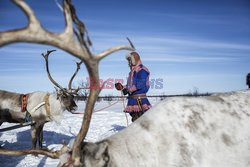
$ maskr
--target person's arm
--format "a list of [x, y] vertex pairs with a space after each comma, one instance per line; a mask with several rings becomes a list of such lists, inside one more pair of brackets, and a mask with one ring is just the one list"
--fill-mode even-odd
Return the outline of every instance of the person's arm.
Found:
[[146, 85], [149, 73], [142, 69], [142, 70], [139, 71], [137, 75], [138, 76], [136, 82], [136, 91], [140, 90], [146, 87], [148, 85]]

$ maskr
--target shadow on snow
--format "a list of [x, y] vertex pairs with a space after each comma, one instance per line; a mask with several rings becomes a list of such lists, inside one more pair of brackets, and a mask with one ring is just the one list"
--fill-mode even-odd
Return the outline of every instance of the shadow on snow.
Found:
[[126, 126], [116, 125], [118, 124], [113, 124], [112, 127], [113, 128], [108, 131], [111, 131], [118, 132], [126, 128]]
[[[16, 149], [20, 150], [21, 149], [29, 149], [32, 147], [31, 138], [30, 129], [16, 133], [16, 142], [11, 143], [7, 141], [0, 141], [0, 146], [7, 149]], [[44, 137], [43, 142], [43, 146], [46, 147], [47, 147], [52, 144], [61, 144], [65, 141], [66, 143], [70, 141], [70, 139], [75, 138], [72, 136], [70, 136], [59, 133], [54, 132], [50, 131], [44, 131], [43, 134]], [[1, 166], [5, 166], [6, 167], [11, 166], [9, 167], [16, 166], [17, 166], [21, 160], [25, 158], [25, 156], [8, 156], [0, 155], [0, 162]], [[39, 164], [39, 166], [44, 166], [44, 165], [46, 161], [47, 157], [43, 157]]]

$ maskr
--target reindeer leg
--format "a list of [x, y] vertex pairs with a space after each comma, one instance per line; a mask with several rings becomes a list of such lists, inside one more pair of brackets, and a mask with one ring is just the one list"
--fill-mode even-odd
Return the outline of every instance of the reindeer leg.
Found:
[[36, 124], [31, 126], [31, 130], [32, 144], [32, 148], [35, 149], [36, 148], [37, 138], [37, 134], [36, 136], [37, 133]]
[[39, 126], [38, 131], [38, 133], [39, 137], [38, 135], [39, 139], [39, 148], [42, 149], [43, 145], [42, 147], [43, 137], [43, 130], [44, 124], [43, 124]]

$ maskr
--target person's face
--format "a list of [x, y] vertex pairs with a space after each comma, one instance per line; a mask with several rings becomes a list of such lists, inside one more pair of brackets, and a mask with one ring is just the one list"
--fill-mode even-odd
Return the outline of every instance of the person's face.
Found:
[[131, 57], [128, 57], [127, 59], [129, 67], [133, 66], [132, 65], [132, 62]]

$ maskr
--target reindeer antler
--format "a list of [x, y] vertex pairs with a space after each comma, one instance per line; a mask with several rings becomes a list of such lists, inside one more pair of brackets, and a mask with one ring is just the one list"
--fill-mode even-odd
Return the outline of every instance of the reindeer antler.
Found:
[[[73, 80], [78, 72], [79, 72], [80, 68], [80, 66], [82, 63], [82, 61], [78, 62], [76, 62], [76, 66], [77, 66], [76, 70], [72, 76], [69, 82], [68, 87], [69, 90], [72, 91], [72, 84]], [[78, 91], [79, 91], [79, 89], [75, 89]]]
[[47, 74], [49, 79], [55, 86], [63, 91], [64, 91], [64, 88], [55, 81], [52, 77], [49, 70], [48, 59], [48, 58], [50, 54], [51, 53], [57, 50], [48, 50], [46, 54], [42, 53], [43, 58], [44, 57], [46, 64], [46, 68]]

